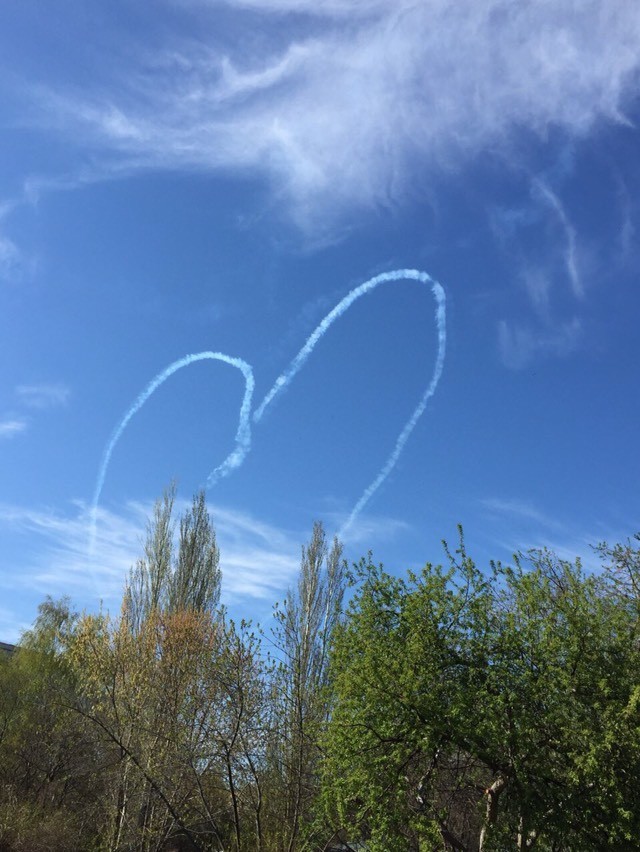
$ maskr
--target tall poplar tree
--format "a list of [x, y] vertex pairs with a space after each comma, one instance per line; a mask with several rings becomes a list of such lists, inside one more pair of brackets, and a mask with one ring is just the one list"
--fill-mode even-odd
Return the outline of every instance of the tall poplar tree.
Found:
[[322, 524], [315, 523], [310, 541], [302, 550], [300, 570], [296, 587], [289, 590], [283, 606], [276, 608], [275, 640], [281, 655], [281, 663], [276, 672], [274, 696], [276, 707], [274, 716], [275, 740], [272, 758], [277, 759], [283, 804], [281, 819], [281, 848], [289, 852], [301, 848], [301, 828], [311, 817], [312, 806], [319, 787], [319, 740], [328, 717], [329, 697], [327, 690], [330, 645], [342, 612], [342, 604], [345, 588], [345, 570], [342, 558], [342, 547], [336, 538], [329, 547]]

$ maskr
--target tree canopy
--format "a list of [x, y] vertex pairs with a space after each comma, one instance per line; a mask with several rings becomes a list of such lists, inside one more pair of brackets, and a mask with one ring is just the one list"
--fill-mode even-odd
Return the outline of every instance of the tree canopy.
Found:
[[479, 571], [461, 546], [445, 568], [428, 564], [420, 573], [398, 578], [369, 563], [360, 565], [357, 589], [345, 621], [337, 633], [332, 663], [333, 709], [325, 740], [324, 792], [326, 808], [351, 834], [366, 839], [371, 852], [449, 848], [458, 850], [519, 849], [636, 849], [640, 828], [640, 718], [638, 714], [640, 675], [638, 599], [619, 594], [606, 575], [594, 576], [544, 550], [509, 568], [496, 563], [486, 575]]
[[329, 542], [319, 523], [301, 553], [299, 574], [266, 629], [233, 621], [220, 603], [221, 569], [213, 522], [201, 493], [175, 522], [175, 491], [171, 488], [156, 505], [141, 556], [126, 580], [120, 613], [75, 613], [69, 601], [44, 601], [34, 624], [13, 653], [0, 655], [0, 851], [91, 850], [98, 852], [257, 852], [396, 852], [520, 850], [633, 850], [640, 832], [640, 539], [597, 547], [603, 568], [591, 572], [544, 549], [480, 570], [467, 553], [462, 536], [455, 552], [445, 546], [444, 565], [428, 563], [420, 572], [390, 573], [367, 557], [348, 572], [339, 541]]

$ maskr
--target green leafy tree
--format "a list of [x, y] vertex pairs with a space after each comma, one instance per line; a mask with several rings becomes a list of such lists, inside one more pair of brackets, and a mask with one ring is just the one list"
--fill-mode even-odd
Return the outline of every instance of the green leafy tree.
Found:
[[289, 852], [306, 847], [302, 829], [308, 827], [319, 786], [319, 740], [328, 718], [329, 698], [327, 691], [328, 681], [329, 650], [333, 635], [342, 613], [342, 604], [345, 588], [345, 571], [342, 559], [342, 547], [336, 538], [329, 547], [322, 524], [315, 523], [308, 546], [303, 547], [297, 586], [289, 591], [283, 605], [275, 609], [276, 624], [274, 638], [280, 654], [280, 664], [275, 668], [272, 692], [273, 706], [271, 714], [272, 727], [268, 757], [270, 762], [273, 793], [271, 799], [277, 809], [271, 821], [277, 827], [272, 838], [277, 848]]
[[126, 589], [124, 602], [125, 614], [134, 632], [145, 618], [153, 612], [172, 612], [189, 609], [215, 612], [219, 604], [221, 576], [219, 564], [220, 556], [213, 524], [207, 509], [204, 492], [200, 492], [194, 497], [191, 507], [180, 518], [177, 550], [174, 542], [175, 524], [173, 517], [175, 502], [175, 486], [171, 486], [154, 506], [153, 516], [148, 526], [143, 556], [132, 569]]
[[56, 602], [48, 598], [39, 608], [39, 614], [33, 628], [25, 634], [13, 654], [0, 660], [0, 849], [33, 850], [91, 847], [101, 816], [100, 798], [103, 790], [100, 775], [104, 755], [96, 745], [89, 729], [71, 708], [76, 694], [76, 680], [66, 661], [65, 648], [75, 628], [76, 617], [66, 599]]
[[251, 850], [262, 848], [260, 781], [265, 723], [264, 668], [258, 640], [244, 623], [237, 627], [219, 606], [220, 581], [219, 556], [214, 530], [201, 493], [180, 520], [178, 543], [174, 549], [174, 493], [171, 489], [156, 506], [148, 531], [145, 554], [132, 571], [126, 587], [121, 617], [85, 616], [79, 622], [68, 652], [75, 671], [81, 674], [82, 694], [76, 704], [77, 713], [90, 723], [113, 763], [103, 848], [116, 852], [123, 849], [150, 852], [169, 842], [187, 842], [190, 849]]
[[360, 584], [344, 626], [338, 631], [332, 663], [335, 702], [326, 743], [324, 797], [335, 826], [367, 840], [370, 850], [489, 849], [632, 849], [640, 827], [637, 791], [640, 787], [637, 703], [640, 674], [637, 613], [611, 594], [611, 585], [544, 551], [530, 554], [530, 565], [519, 562], [511, 569], [496, 564], [486, 577], [478, 571], [461, 546], [446, 569], [430, 565], [403, 581], [370, 564], [360, 567]]

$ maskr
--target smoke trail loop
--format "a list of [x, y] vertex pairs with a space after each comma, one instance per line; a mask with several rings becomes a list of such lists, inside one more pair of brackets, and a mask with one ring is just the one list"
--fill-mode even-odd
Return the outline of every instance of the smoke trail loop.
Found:
[[377, 275], [351, 291], [329, 312], [312, 333], [284, 372], [279, 376], [258, 407], [254, 415], [254, 422], [259, 423], [266, 409], [280, 393], [286, 391], [294, 377], [304, 365], [314, 349], [333, 323], [345, 314], [355, 301], [382, 284], [402, 280], [414, 280], [430, 286], [436, 301], [436, 321], [438, 337], [438, 349], [433, 376], [418, 404], [397, 438], [394, 448], [378, 475], [368, 487], [356, 504], [349, 517], [339, 532], [339, 536], [343, 535], [353, 523], [356, 518], [388, 476], [397, 462], [411, 434], [436, 390], [442, 374], [444, 364], [446, 345], [446, 302], [444, 288], [426, 273], [418, 270], [410, 269], [402, 269]]
[[[412, 269], [402, 269], [375, 276], [352, 290], [324, 317], [286, 369], [276, 380], [252, 416], [257, 424], [277, 396], [287, 390], [292, 380], [302, 368], [318, 343], [328, 330], [357, 300], [382, 284], [402, 280], [414, 280], [430, 286], [436, 302], [436, 318], [438, 349], [433, 375], [418, 404], [402, 429], [387, 460], [378, 474], [359, 499], [339, 533], [344, 534], [392, 471], [417, 423], [438, 386], [444, 366], [446, 343], [446, 325], [445, 292], [441, 285], [424, 272]], [[91, 553], [95, 539], [98, 506], [108, 468], [114, 449], [131, 419], [163, 383], [179, 370], [201, 360], [219, 360], [242, 371], [245, 381], [245, 390], [240, 410], [234, 448], [224, 461], [210, 472], [205, 485], [210, 488], [240, 466], [251, 448], [251, 410], [255, 383], [252, 367], [244, 360], [217, 352], [207, 351], [188, 355], [174, 362], [153, 378], [132, 404], [114, 430], [104, 451], [97, 479], [91, 510]]]
[[245, 390], [240, 410], [238, 426], [235, 438], [235, 448], [224, 461], [211, 472], [206, 483], [209, 487], [231, 472], [241, 464], [250, 448], [251, 442], [251, 431], [250, 414], [255, 382], [251, 366], [242, 359], [229, 356], [219, 352], [205, 351], [185, 356], [173, 362], [153, 378], [132, 404], [114, 430], [104, 451], [96, 483], [90, 514], [91, 522], [90, 551], [92, 552], [95, 539], [98, 505], [103, 488], [107, 470], [115, 447], [131, 419], [142, 407], [159, 387], [177, 371], [194, 363], [205, 360], [216, 360], [230, 365], [241, 371], [245, 380]]
[[254, 422], [259, 422], [262, 418], [266, 409], [278, 394], [286, 390], [294, 377], [300, 370], [317, 344], [334, 322], [346, 313], [353, 303], [366, 294], [377, 288], [380, 284], [402, 280], [416, 280], [421, 282], [438, 286], [444, 295], [441, 285], [437, 284], [427, 273], [412, 269], [402, 269], [380, 274], [371, 278], [351, 291], [329, 312], [312, 333], [284, 372], [279, 376], [258, 407], [254, 415]]
[[432, 290], [437, 303], [436, 312], [436, 321], [438, 333], [438, 351], [433, 375], [430, 383], [413, 413], [406, 423], [397, 439], [393, 450], [379, 473], [363, 494], [354, 507], [349, 517], [338, 533], [338, 538], [343, 538], [345, 534], [363, 509], [392, 471], [418, 421], [424, 412], [429, 400], [435, 393], [443, 371], [446, 346], [446, 323], [445, 294], [441, 285], [434, 281], [432, 285]]

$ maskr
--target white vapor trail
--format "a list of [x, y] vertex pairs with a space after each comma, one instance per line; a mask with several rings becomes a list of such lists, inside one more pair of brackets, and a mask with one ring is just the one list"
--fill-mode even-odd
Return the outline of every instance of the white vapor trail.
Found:
[[97, 516], [97, 510], [107, 471], [114, 449], [130, 420], [142, 407], [156, 390], [177, 371], [199, 361], [208, 360], [221, 361], [239, 369], [243, 374], [245, 381], [245, 390], [241, 406], [238, 427], [236, 434], [236, 446], [226, 459], [212, 471], [207, 480], [207, 486], [210, 487], [241, 464], [251, 445], [251, 435], [250, 414], [255, 382], [251, 366], [242, 359], [229, 356], [219, 352], [205, 351], [200, 353], [190, 354], [173, 362], [161, 372], [154, 377], [129, 408], [113, 432], [104, 451], [96, 483], [91, 509], [91, 549], [93, 549]]
[[438, 352], [433, 376], [418, 405], [398, 436], [394, 449], [378, 475], [361, 496], [338, 535], [342, 535], [350, 526], [377, 490], [384, 482], [395, 465], [420, 417], [423, 413], [429, 400], [435, 392], [443, 370], [446, 345], [446, 325], [445, 292], [441, 285], [425, 272], [412, 269], [401, 269], [375, 276], [354, 289], [341, 300], [319, 324], [285, 371], [280, 375], [259, 406], [254, 415], [254, 422], [259, 422], [267, 408], [278, 394], [286, 390], [295, 376], [303, 366], [317, 344], [332, 324], [346, 312], [356, 300], [373, 290], [381, 284], [394, 281], [411, 279], [430, 285], [436, 301], [436, 319], [438, 334]]
[[429, 400], [435, 393], [443, 371], [446, 346], [446, 321], [445, 298], [444, 290], [438, 282], [432, 281], [432, 291], [436, 300], [436, 320], [438, 332], [438, 351], [433, 376], [418, 405], [405, 425], [397, 439], [393, 450], [383, 467], [374, 480], [367, 488], [356, 504], [346, 522], [339, 531], [338, 536], [342, 538], [356, 518], [388, 476], [398, 460], [409, 438], [426, 407]]
[[[435, 367], [431, 381], [397, 439], [394, 448], [381, 470], [359, 499], [339, 533], [340, 536], [347, 530], [393, 469], [418, 421], [436, 390], [443, 371], [446, 345], [446, 324], [445, 293], [443, 287], [426, 273], [412, 269], [401, 269], [376, 275], [352, 290], [325, 316], [287, 368], [277, 379], [252, 416], [257, 424], [277, 395], [287, 390], [292, 380], [304, 365], [317, 344], [332, 324], [346, 312], [356, 300], [372, 291], [381, 284], [401, 280], [414, 280], [430, 286], [436, 301], [436, 320], [438, 339], [438, 349]], [[241, 465], [251, 447], [251, 408], [255, 384], [252, 367], [244, 360], [216, 352], [207, 351], [188, 355], [172, 363], [154, 378], [139, 395], [116, 427], [104, 451], [97, 479], [91, 510], [91, 551], [95, 540], [98, 506], [109, 464], [115, 447], [132, 417], [138, 412], [154, 392], [172, 375], [180, 369], [202, 360], [218, 360], [235, 367], [243, 373], [245, 380], [245, 391], [240, 411], [235, 447], [225, 460], [210, 473], [205, 485], [208, 489]]]

